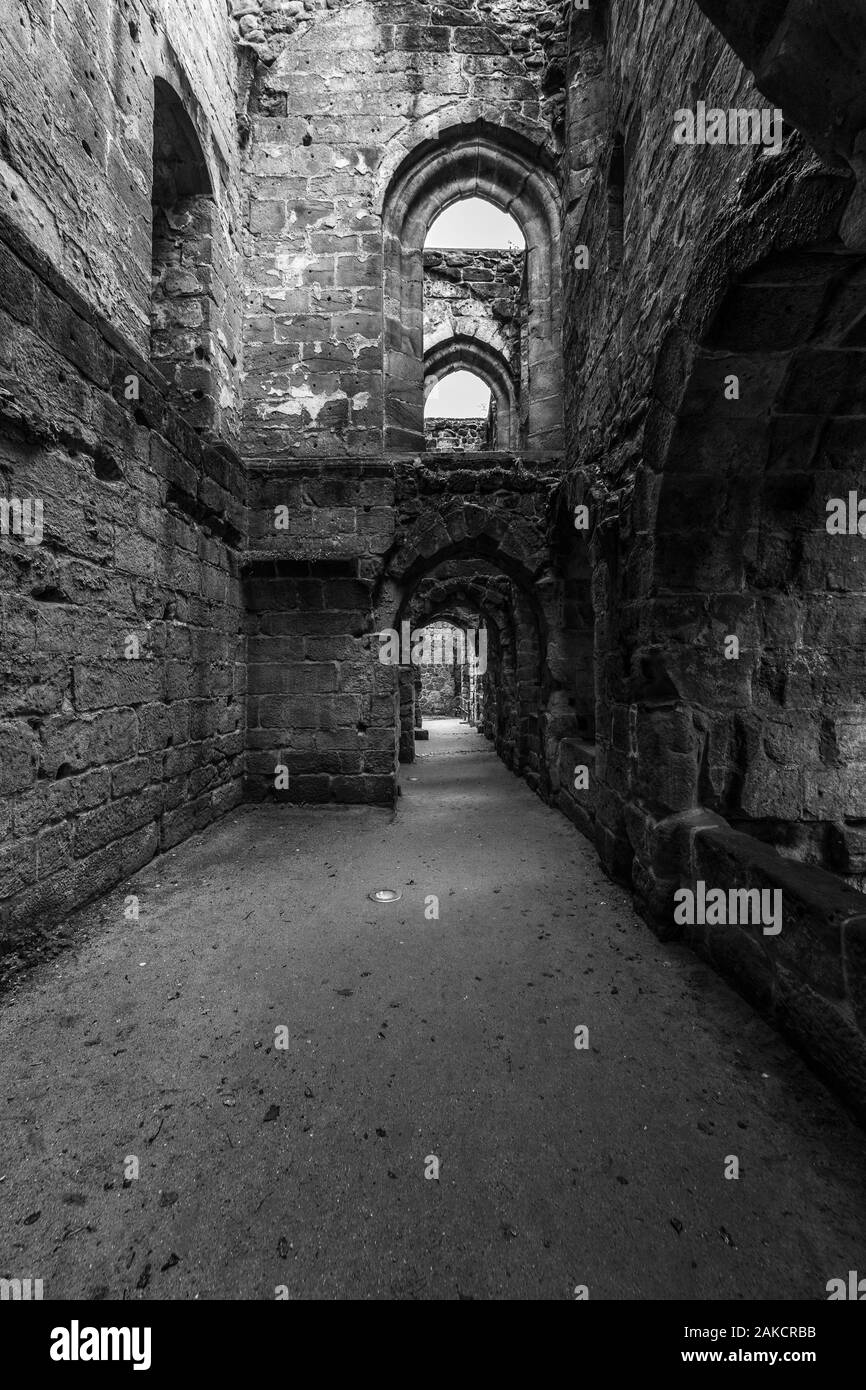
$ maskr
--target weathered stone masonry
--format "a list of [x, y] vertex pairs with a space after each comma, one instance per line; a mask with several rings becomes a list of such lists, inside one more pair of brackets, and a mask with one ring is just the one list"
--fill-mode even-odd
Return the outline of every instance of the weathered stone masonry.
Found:
[[[57, 916], [107, 888], [240, 801], [244, 750], [243, 708], [246, 668], [240, 639], [240, 544], [246, 532], [245, 479], [240, 463], [225, 446], [206, 445], [166, 406], [164, 382], [35, 255], [8, 227], [0, 277], [3, 353], [0, 381], [0, 468], [12, 495], [36, 496], [44, 503], [45, 537], [40, 547], [11, 536], [3, 544], [2, 655], [2, 894], [6, 948], [33, 925], [49, 926]], [[133, 410], [123, 394], [132, 379], [140, 393]]]
[[[482, 725], [502, 758], [594, 840], [607, 871], [631, 885], [656, 931], [684, 935], [802, 1044], [856, 1105], [866, 1105], [866, 849], [862, 538], [827, 535], [825, 501], [863, 487], [864, 199], [863, 12], [850, 0], [809, 7], [782, 0], [597, 0], [587, 11], [555, 0], [469, 0], [460, 4], [350, 0], [78, 0], [65, 10], [42, 0], [9, 0], [0, 34], [0, 457], [4, 496], [44, 501], [43, 544], [0, 536], [0, 787], [2, 940], [8, 952], [244, 798], [395, 804], [400, 759], [413, 756], [416, 676], [377, 662], [379, 628], [442, 621], [489, 628]], [[673, 892], [702, 879], [719, 887], [781, 886], [787, 906], [783, 935], [675, 928]], [[423, 252], [429, 222], [452, 201], [485, 196], [521, 224], [526, 254]], [[495, 430], [458, 452], [444, 428], [424, 441], [424, 391], [458, 365], [477, 371], [493, 390]], [[673, 113], [702, 101], [725, 108], [784, 106], [782, 152], [751, 146], [676, 146]]]
[[[72, 907], [106, 890], [237, 803], [242, 795], [246, 666], [243, 649], [240, 553], [247, 536], [245, 472], [233, 447], [238, 423], [240, 292], [238, 260], [240, 191], [233, 107], [234, 62], [223, 8], [169, 2], [158, 8], [104, 4], [67, 13], [50, 5], [18, 5], [0, 34], [0, 257], [0, 465], [4, 496], [38, 498], [44, 505], [44, 540], [36, 547], [11, 534], [0, 541], [3, 588], [0, 612], [2, 846], [0, 872], [4, 947], [10, 953], [34, 929], [47, 929]], [[153, 151], [170, 168], [178, 153], [160, 145], [156, 95], [162, 82], [174, 92], [213, 193], [207, 251], [210, 321], [190, 324], [211, 368], [209, 409], [181, 418], [173, 386], [151, 362], [151, 200]]]

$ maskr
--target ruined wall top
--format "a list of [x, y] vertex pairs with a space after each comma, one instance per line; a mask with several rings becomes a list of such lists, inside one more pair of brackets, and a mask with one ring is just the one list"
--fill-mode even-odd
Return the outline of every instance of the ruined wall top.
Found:
[[69, 283], [143, 354], [148, 352], [151, 276], [151, 208], [154, 78], [164, 78], [181, 99], [202, 146], [230, 241], [229, 225], [236, 226], [240, 179], [235, 120], [235, 61], [225, 0], [72, 0], [60, 7], [40, 2], [13, 6], [14, 18], [0, 26], [0, 211]]
[[[420, 289], [411, 306], [399, 304], [400, 256], [407, 255], [420, 282], [423, 260], [382, 216], [390, 192], [425, 147], [437, 147], [444, 161], [424, 186], [432, 207], [484, 190], [501, 207], [517, 200], [531, 178], [544, 185], [538, 225], [548, 211], [546, 259], [549, 271], [539, 303], [550, 297], [556, 263], [554, 169], [562, 147], [566, 7], [562, 0], [478, 0], [458, 5], [361, 0], [261, 0], [236, 0], [234, 24], [245, 53], [256, 52], [258, 65], [250, 83], [247, 171], [249, 198], [247, 312], [245, 335], [245, 451], [249, 458], [368, 454], [405, 446], [387, 394], [397, 378], [383, 367], [383, 351], [402, 331], [417, 363], [423, 355], [423, 312]], [[414, 439], [423, 425], [423, 380], [419, 374], [405, 435]], [[471, 153], [477, 140], [491, 150], [482, 177]], [[538, 366], [539, 391], [556, 397], [555, 382]], [[494, 165], [497, 151], [519, 146], [520, 157]], [[550, 355], [558, 352], [551, 332]]]

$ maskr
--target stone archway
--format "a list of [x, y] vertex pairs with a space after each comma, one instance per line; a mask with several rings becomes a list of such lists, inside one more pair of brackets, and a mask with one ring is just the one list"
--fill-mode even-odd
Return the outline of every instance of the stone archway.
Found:
[[493, 449], [514, 450], [518, 447], [519, 417], [517, 397], [513, 376], [506, 359], [500, 351], [480, 338], [454, 335], [433, 343], [424, 352], [424, 374], [425, 398], [435, 385], [453, 371], [463, 369], [474, 373], [491, 388], [495, 408], [495, 436], [491, 444]]
[[[525, 705], [532, 697], [534, 688], [521, 691], [520, 683], [526, 684], [526, 674], [536, 672], [539, 666], [537, 626], [511, 581], [490, 562], [463, 560], [438, 567], [423, 578], [409, 597], [405, 610], [410, 614], [413, 626], [417, 628], [442, 617], [470, 626], [485, 626], [487, 633], [487, 669], [483, 676], [483, 707], [482, 730], [506, 765], [516, 771], [521, 771], [521, 701]], [[521, 652], [529, 658], [521, 668]]]
[[860, 537], [828, 535], [828, 503], [866, 484], [860, 449], [866, 401], [863, 346], [866, 341], [866, 258], [834, 243], [774, 254], [735, 281], [694, 354], [660, 479], [650, 593], [637, 661], [642, 697], [638, 720], [638, 793], [668, 813], [704, 806], [786, 854], [862, 881], [866, 866], [866, 805], [861, 748], [866, 747], [866, 684], [862, 672], [866, 635], [860, 615], [866, 594], [866, 558]]
[[395, 629], [409, 616], [415, 629], [456, 610], [478, 614], [496, 632], [492, 666], [485, 674], [488, 707], [487, 731], [500, 757], [513, 772], [524, 777], [534, 790], [546, 791], [547, 779], [544, 761], [542, 704], [546, 665], [547, 635], [545, 616], [531, 594], [514, 576], [514, 567], [506, 561], [508, 568], [471, 541], [458, 557], [434, 556], [408, 579], [396, 616]]
[[[656, 898], [647, 867], [655, 853], [650, 843], [656, 825], [671, 814], [688, 814], [700, 804], [693, 728], [659, 659], [659, 645], [648, 624], [667, 641], [686, 619], [680, 596], [662, 599], [655, 570], [659, 547], [656, 526], [668, 457], [681, 426], [684, 402], [698, 379], [693, 375], [732, 287], [770, 257], [804, 244], [843, 252], [837, 231], [851, 193], [850, 181], [814, 162], [793, 175], [782, 198], [769, 200], [751, 222], [746, 237], [735, 228], [722, 229], [717, 244], [693, 270], [678, 318], [666, 333], [656, 357], [646, 419], [641, 432], [641, 454], [626, 497], [587, 480], [588, 493], [595, 500], [591, 538], [599, 707], [607, 712], [598, 729], [599, 849], [606, 868], [619, 879], [636, 883], [645, 900]], [[776, 348], [775, 343], [756, 361], [754, 377], [746, 381], [740, 403], [725, 400], [725, 372], [718, 381], [719, 393], [711, 398], [706, 438], [724, 477], [737, 419], [745, 437], [753, 431], [744, 421], [748, 397], [768, 375]], [[700, 420], [693, 416], [693, 427], [700, 432]], [[777, 299], [788, 298], [782, 284]]]
[[476, 604], [483, 598], [490, 607], [495, 589], [514, 614], [515, 636], [505, 646], [514, 653], [514, 672], [519, 673], [521, 647], [532, 654], [520, 677], [515, 674], [514, 694], [499, 704], [494, 738], [502, 758], [544, 795], [549, 787], [544, 748], [544, 701], [552, 685], [548, 667], [548, 651], [556, 624], [556, 599], [548, 535], [551, 503], [561, 472], [558, 462], [536, 472], [499, 463], [472, 471], [451, 467], [443, 478], [440, 469], [428, 468], [420, 458], [413, 464], [399, 465], [394, 499], [399, 519], [394, 546], [388, 554], [373, 593], [374, 627], [380, 631], [397, 629], [417, 590], [431, 576], [462, 581]]

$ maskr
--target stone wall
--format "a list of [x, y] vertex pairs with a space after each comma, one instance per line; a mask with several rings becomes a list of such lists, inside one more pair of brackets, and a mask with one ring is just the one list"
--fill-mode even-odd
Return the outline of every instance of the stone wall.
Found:
[[399, 704], [396, 668], [378, 663], [379, 644], [372, 639], [372, 582], [361, 577], [359, 562], [336, 560], [254, 563], [248, 570], [245, 584], [249, 649], [247, 790], [251, 798], [307, 803], [330, 802], [392, 804], [396, 793], [395, 777], [399, 735]]
[[[383, 299], [383, 201], [402, 160], [440, 131], [506, 123], [543, 145], [553, 140], [550, 115], [535, 80], [546, 64], [562, 7], [547, 0], [541, 7], [517, 1], [443, 9], [431, 3], [393, 5], [360, 0], [311, 5], [303, 14], [283, 0], [262, 15], [277, 56], [273, 65], [261, 71], [251, 100], [252, 126], [249, 160], [249, 295], [246, 340], [247, 451], [253, 456], [288, 457], [295, 453], [374, 454], [382, 452], [384, 318], [392, 311]], [[422, 427], [423, 394], [415, 432]], [[422, 323], [416, 326], [420, 359]]]
[[429, 417], [425, 420], [425, 433], [426, 449], [434, 451], [451, 452], [456, 450], [477, 451], [488, 449], [491, 445], [491, 430], [492, 422], [488, 419], [458, 418], [453, 419]]
[[[571, 34], [569, 123], [572, 197], [563, 252], [567, 332], [565, 337], [569, 459], [602, 476], [609, 488], [632, 476], [640, 455], [643, 424], [652, 394], [658, 350], [685, 297], [699, 288], [708, 316], [733, 256], [756, 260], [774, 232], [798, 178], [807, 177], [811, 158], [798, 136], [789, 134], [781, 159], [751, 146], [692, 147], [674, 144], [675, 113], [703, 99], [716, 107], [769, 107], [738, 59], [695, 6], [664, 0], [643, 23], [641, 0], [621, 0], [611, 5], [606, 46], [593, 41], [587, 18], [574, 11]], [[617, 137], [625, 146], [624, 255], [620, 269], [609, 266], [607, 177]], [[589, 247], [589, 270], [575, 268], [575, 251], [581, 244]]]
[[[567, 160], [569, 207], [564, 240], [569, 481], [561, 503], [564, 518], [585, 503], [590, 520], [557, 543], [559, 583], [582, 587], [594, 630], [596, 741], [548, 738], [548, 764], [558, 745], [558, 804], [595, 838], [608, 871], [633, 885], [646, 915], [663, 935], [672, 931], [675, 891], [702, 878], [725, 891], [768, 879], [784, 886], [786, 925], [778, 945], [763, 943], [760, 958], [734, 929], [689, 938], [837, 1076], [850, 1095], [864, 1096], [858, 947], [827, 899], [823, 866], [860, 883], [862, 870], [860, 610], [865, 589], [857, 539], [827, 536], [826, 503], [856, 486], [861, 403], [858, 323], [864, 310], [862, 257], [852, 240], [848, 210], [855, 180], [841, 162], [826, 164], [788, 123], [779, 152], [742, 144], [679, 146], [673, 139], [675, 115], [702, 100], [725, 111], [769, 107], [746, 71], [696, 7], [661, 4], [647, 23], [644, 6], [624, 0], [609, 7], [603, 25], [574, 13], [570, 43]], [[706, 856], [689, 849], [673, 861], [664, 827], [713, 814], [725, 847]], [[587, 790], [573, 794], [566, 781], [579, 763], [591, 769]], [[785, 6], [765, 6], [755, 23], [771, 34]], [[563, 653], [584, 639], [586, 624], [579, 611]], [[798, 65], [785, 47], [780, 68]], [[849, 985], [838, 988], [843, 957]]]
[[[321, 463], [316, 466], [263, 466], [250, 474], [250, 542], [245, 581], [249, 666], [247, 787], [250, 797], [311, 801], [367, 801], [390, 804], [395, 797], [398, 736], [397, 670], [378, 662], [379, 643], [374, 639], [374, 587], [395, 530], [394, 478], [384, 465]], [[277, 767], [288, 770], [289, 786], [277, 786]]]
[[40, 544], [13, 533], [0, 535], [0, 671], [3, 677], [0, 716], [0, 900], [2, 953], [13, 953], [38, 924], [40, 931], [239, 803], [242, 791], [246, 665], [240, 633], [240, 549], [247, 531], [244, 470], [227, 447], [207, 445], [167, 406], [164, 380], [6, 223], [0, 223], [0, 473], [3, 498], [39, 501], [44, 519]]
[[[422, 716], [459, 717], [463, 712], [461, 705], [463, 684], [463, 662], [425, 663], [421, 668], [422, 690], [420, 704]], [[449, 624], [433, 623], [427, 629], [431, 634], [431, 641], [444, 640], [444, 635], [452, 630]], [[436, 638], [435, 633], [442, 633], [443, 637]]]
[[833, 4], [816, 7], [798, 5], [794, 0], [696, 0], [702, 10], [719, 29], [753, 75], [767, 99], [784, 107], [788, 120], [806, 134], [811, 144], [832, 164], [852, 170], [858, 185], [846, 208], [841, 227], [842, 238], [849, 247], [861, 242], [866, 234], [866, 142], [864, 138], [864, 105], [861, 56], [866, 38], [866, 14], [858, 0], [833, 0]]
[[[843, 620], [832, 550], [806, 567], [800, 561], [804, 533], [824, 530], [824, 498], [844, 483], [844, 446], [828, 439], [817, 455], [822, 496], [808, 496], [819, 421], [790, 420], [811, 345], [830, 345], [838, 313], [858, 316], [852, 259], [820, 262], [809, 278], [802, 265], [760, 275], [761, 262], [772, 247], [831, 246], [854, 183], [820, 162], [788, 128], [779, 154], [750, 146], [684, 147], [673, 142], [674, 113], [701, 100], [726, 109], [767, 106], [733, 54], [697, 11], [666, 6], [641, 38], [638, 62], [635, 7], [613, 6], [604, 62], [580, 30], [573, 33], [571, 91], [585, 126], [584, 71], [596, 73], [588, 102], [601, 113], [600, 91], [614, 104], [593, 175], [574, 204], [566, 239], [567, 342], [572, 501], [587, 501], [592, 513], [593, 592], [600, 709], [598, 825], [607, 864], [628, 877], [637, 815], [651, 818], [705, 804], [797, 856], [859, 872], [859, 811], [845, 800], [845, 759], [859, 778], [850, 732], [858, 720], [851, 670], [840, 663], [819, 695], [816, 673], [834, 659], [809, 630], [815, 613], [834, 626]], [[610, 264], [608, 172], [618, 133], [624, 152], [624, 240], [621, 266]], [[752, 266], [758, 268], [753, 296], [722, 308], [725, 291]], [[839, 387], [830, 387], [826, 414], [839, 414], [838, 440], [856, 403], [839, 404]], [[742, 652], [736, 665], [724, 660], [725, 636], [737, 636]], [[802, 717], [803, 706], [824, 711], [826, 727]], [[850, 571], [840, 586], [857, 594], [863, 583]], [[573, 267], [581, 244], [589, 249], [589, 269]], [[765, 313], [776, 322], [754, 317], [763, 278]], [[730, 374], [736, 376], [736, 400], [724, 396]], [[799, 301], [795, 281], [810, 279]]]
[[[246, 670], [241, 629], [240, 551], [246, 543], [245, 476], [229, 443], [237, 434], [240, 357], [240, 184], [235, 119], [235, 59], [225, 7], [217, 0], [160, 0], [159, 4], [74, 3], [64, 8], [36, 2], [6, 5], [0, 39], [0, 468], [3, 498], [42, 507], [43, 535], [28, 538], [7, 527], [0, 536], [0, 656], [3, 678], [0, 742], [2, 939], [5, 951], [109, 887], [239, 802], [242, 793]], [[161, 161], [175, 156], [153, 139], [161, 83], [183, 125], [209, 185], [208, 227], [200, 229], [196, 283], [186, 299], [187, 340], [195, 378], [168, 382], [151, 360], [152, 306], [151, 196]], [[179, 304], [189, 266], [178, 260], [173, 272]], [[201, 409], [182, 418], [173, 409], [184, 398]]]
[[235, 55], [223, 0], [153, 0], [144, 7], [118, 0], [80, 0], [61, 8], [46, 0], [6, 1], [0, 35], [0, 209], [85, 299], [144, 356], [148, 356], [151, 325], [151, 192], [153, 184], [154, 80], [163, 79], [178, 96], [199, 141], [215, 195], [207, 274], [207, 316], [200, 321], [199, 341], [212, 367], [213, 381], [207, 381], [217, 431], [236, 434], [238, 426], [242, 288], [240, 274], [241, 194], [235, 120]]
[[520, 300], [524, 279], [524, 253], [519, 251], [433, 249], [424, 252], [424, 326], [425, 348], [445, 335], [474, 340], [496, 347], [504, 356], [511, 369], [519, 371], [520, 345]]

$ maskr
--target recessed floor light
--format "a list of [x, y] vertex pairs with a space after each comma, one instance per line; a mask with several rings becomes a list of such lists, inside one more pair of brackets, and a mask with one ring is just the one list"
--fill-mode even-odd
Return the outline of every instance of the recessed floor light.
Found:
[[368, 894], [369, 899], [378, 903], [389, 903], [397, 901], [402, 898], [402, 891], [388, 888], [376, 890]]

